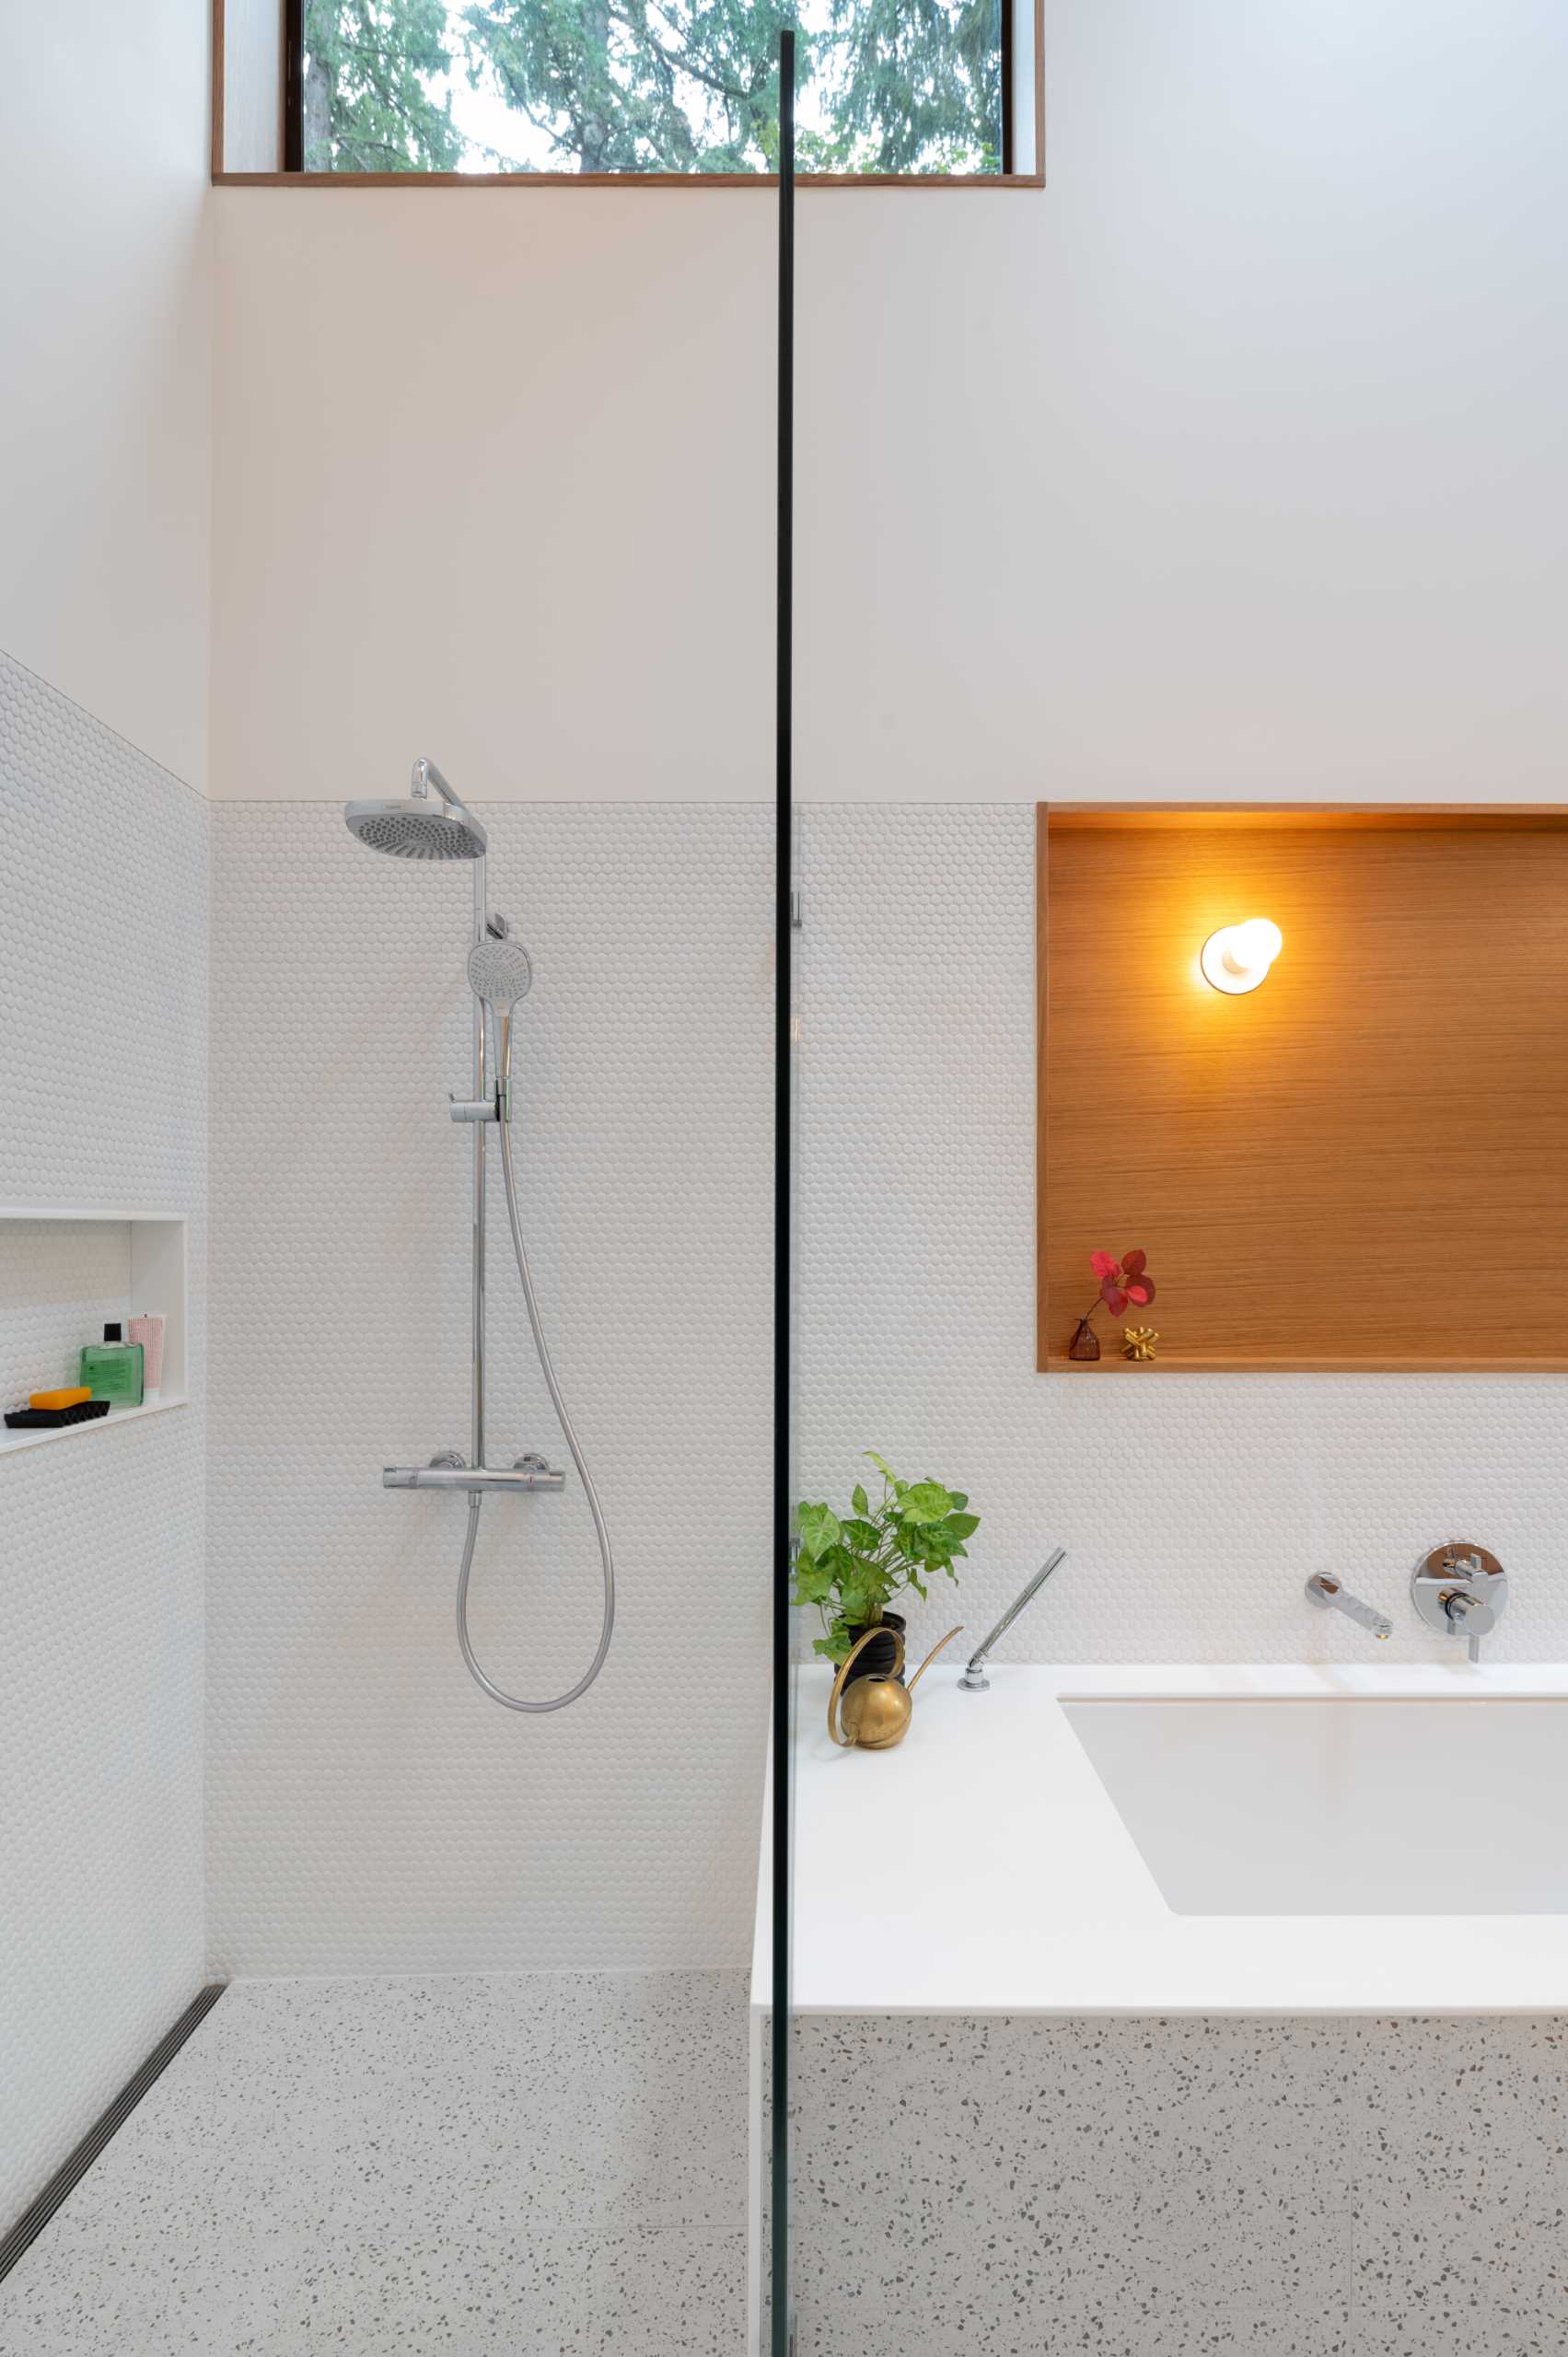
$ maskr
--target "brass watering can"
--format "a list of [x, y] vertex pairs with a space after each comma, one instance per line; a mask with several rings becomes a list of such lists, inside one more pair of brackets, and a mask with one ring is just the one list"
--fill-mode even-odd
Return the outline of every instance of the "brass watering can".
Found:
[[906, 1687], [900, 1679], [905, 1657], [903, 1631], [893, 1630], [897, 1655], [891, 1673], [884, 1677], [866, 1675], [846, 1686], [847, 1676], [859, 1653], [875, 1638], [889, 1633], [881, 1625], [865, 1630], [852, 1648], [836, 1676], [828, 1706], [828, 1731], [832, 1741], [843, 1747], [890, 1748], [901, 1741], [912, 1716], [912, 1689], [934, 1659], [961, 1629], [961, 1624], [947, 1632], [923, 1662]]

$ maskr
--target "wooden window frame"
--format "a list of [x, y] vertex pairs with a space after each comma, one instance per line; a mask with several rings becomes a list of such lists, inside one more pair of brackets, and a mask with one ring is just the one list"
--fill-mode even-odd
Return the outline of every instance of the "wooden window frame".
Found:
[[[499, 173], [319, 173], [286, 168], [291, 146], [296, 145], [297, 96], [291, 104], [290, 82], [296, 82], [301, 47], [302, 0], [284, 0], [284, 68], [279, 94], [279, 152], [285, 157], [285, 168], [268, 171], [228, 170], [225, 166], [225, 0], [212, 0], [211, 179], [214, 185], [291, 188], [561, 188], [766, 189], [777, 186], [777, 174], [578, 173], [554, 171]], [[905, 187], [914, 189], [1039, 189], [1044, 186], [1043, 0], [1005, 0], [1003, 45], [1005, 83], [1012, 82], [1012, 9], [1029, 6], [1033, 18], [1034, 170], [979, 174], [796, 174], [798, 190]]]

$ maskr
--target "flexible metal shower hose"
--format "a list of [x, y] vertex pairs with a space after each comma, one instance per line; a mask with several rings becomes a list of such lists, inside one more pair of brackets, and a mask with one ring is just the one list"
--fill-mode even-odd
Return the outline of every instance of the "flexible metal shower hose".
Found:
[[518, 1213], [509, 1120], [498, 1124], [508, 1218], [516, 1259], [536, 1350], [548, 1391], [591, 1512], [602, 1566], [604, 1600], [602, 1631], [597, 1650], [586, 1673], [570, 1689], [550, 1700], [529, 1700], [506, 1693], [485, 1674], [474, 1654], [468, 1631], [468, 1595], [482, 1505], [481, 1493], [470, 1493], [468, 1526], [458, 1586], [457, 1618], [459, 1644], [470, 1672], [485, 1693], [501, 1705], [526, 1713], [546, 1713], [563, 1708], [580, 1697], [592, 1685], [605, 1660], [613, 1634], [615, 1609], [614, 1573], [610, 1540], [595, 1487], [554, 1375], [536, 1299]]

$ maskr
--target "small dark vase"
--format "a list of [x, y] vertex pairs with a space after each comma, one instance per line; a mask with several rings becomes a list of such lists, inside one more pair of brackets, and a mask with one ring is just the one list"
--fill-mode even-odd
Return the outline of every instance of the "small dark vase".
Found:
[[[900, 1655], [899, 1641], [905, 1631], [906, 1622], [902, 1616], [889, 1611], [878, 1625], [882, 1633], [872, 1640], [856, 1657], [849, 1670], [845, 1682], [846, 1687], [867, 1676], [886, 1678], [892, 1676]], [[856, 1628], [851, 1631], [852, 1644], [865, 1633], [864, 1629]], [[898, 1671], [899, 1682], [902, 1682], [902, 1668]]]
[[1074, 1360], [1083, 1362], [1098, 1361], [1101, 1356], [1100, 1344], [1086, 1316], [1079, 1320], [1068, 1347], [1068, 1356]]

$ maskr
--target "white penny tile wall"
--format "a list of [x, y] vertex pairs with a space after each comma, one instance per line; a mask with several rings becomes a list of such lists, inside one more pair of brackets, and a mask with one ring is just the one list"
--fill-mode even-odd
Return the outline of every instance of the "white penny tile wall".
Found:
[[[198, 795], [34, 675], [0, 656], [0, 1205], [163, 1208], [191, 1212], [192, 1406], [0, 1459], [0, 2225], [23, 2207], [192, 1995], [202, 1978], [203, 1205], [205, 1177], [206, 814]], [[0, 1253], [0, 1355], [7, 1394], [57, 1381], [102, 1317], [121, 1314], [129, 1269], [126, 1231], [112, 1227], [13, 1236]]]
[[[528, 1718], [496, 1707], [469, 1678], [453, 1628], [464, 1502], [381, 1490], [380, 1468], [468, 1446], [470, 1132], [447, 1120], [446, 1092], [468, 1093], [470, 871], [379, 857], [355, 842], [331, 804], [215, 806], [212, 1168], [215, 1213], [208, 1742], [210, 1956], [234, 1972], [720, 1966], [748, 1955], [768, 1690], [772, 813], [765, 807], [520, 805], [489, 809], [491, 895], [534, 958], [534, 987], [517, 1012], [515, 1140], [524, 1222], [555, 1365], [598, 1487], [616, 1553], [620, 1612], [610, 1658], [592, 1691], [563, 1714]], [[472, 1585], [471, 1631], [490, 1675], [526, 1696], [559, 1693], [587, 1664], [600, 1626], [598, 1558], [575, 1476], [562, 1494], [487, 1503]], [[494, 1155], [489, 1281], [491, 1462], [533, 1447], [567, 1461], [529, 1344]]]

